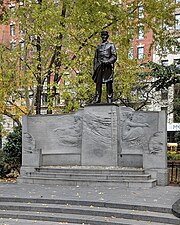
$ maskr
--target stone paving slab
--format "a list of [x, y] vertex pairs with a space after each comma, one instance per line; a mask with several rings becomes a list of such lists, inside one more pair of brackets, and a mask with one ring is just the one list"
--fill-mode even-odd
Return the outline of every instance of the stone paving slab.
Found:
[[0, 219], [0, 225], [59, 225], [57, 224], [66, 225], [80, 225], [78, 224], [73, 223], [57, 222], [43, 221], [31, 220], [15, 219], [9, 218], [11, 219], [1, 218]]
[[[79, 225], [81, 224], [74, 223], [58, 222], [43, 221], [29, 220], [16, 219], [12, 219], [0, 218], [0, 225], [61, 225], [59, 224], [64, 225]], [[162, 223], [160, 224], [158, 223], [154, 224], [150, 223], [147, 225], [170, 225], [168, 224]], [[85, 225], [83, 222], [81, 225]], [[88, 225], [90, 225], [89, 223]], [[139, 223], [138, 225], [140, 225]]]
[[116, 187], [90, 187], [76, 186], [74, 187], [70, 186], [48, 185], [29, 184], [13, 183], [0, 183], [0, 197], [8, 197], [31, 198], [58, 199], [63, 199], [67, 200], [69, 199], [73, 200], [92, 201], [107, 202], [114, 203], [143, 205], [152, 206], [157, 206], [171, 207], [176, 201], [180, 199], [180, 187], [171, 186], [167, 186], [163, 187], [159, 186], [153, 188], [143, 189], [124, 188]]

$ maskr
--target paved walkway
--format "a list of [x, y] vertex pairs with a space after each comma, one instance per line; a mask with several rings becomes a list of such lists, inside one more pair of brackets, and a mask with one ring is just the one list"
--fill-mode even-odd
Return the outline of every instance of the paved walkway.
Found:
[[0, 197], [10, 197], [33, 198], [66, 199], [78, 200], [95, 201], [118, 203], [136, 204], [145, 205], [167, 206], [171, 207], [174, 202], [180, 198], [180, 187], [172, 186], [168, 186], [162, 187], [158, 186], [154, 188], [146, 189], [126, 189], [122, 188], [96, 187], [84, 187], [76, 186], [74, 187], [70, 186], [66, 186], [52, 185], [54, 186], [46, 185], [29, 184], [9, 183], [0, 183]]
[[[122, 188], [96, 187], [85, 187], [75, 186], [77, 187], [53, 185], [55, 186], [46, 185], [11, 183], [0, 183], [0, 197], [13, 197], [28, 198], [61, 199], [81, 200], [92, 201], [96, 201], [114, 203], [122, 203], [138, 205], [154, 206], [167, 207], [172, 207], [173, 203], [180, 199], [180, 187], [170, 186], [162, 187], [158, 186], [154, 188], [146, 189], [126, 189]], [[19, 220], [19, 221], [4, 219], [0, 218], [0, 225], [10, 225], [23, 224], [23, 222]], [[42, 225], [42, 222], [34, 221], [24, 223], [27, 225], [33, 224]], [[44, 225], [64, 224], [62, 223], [43, 222]]]

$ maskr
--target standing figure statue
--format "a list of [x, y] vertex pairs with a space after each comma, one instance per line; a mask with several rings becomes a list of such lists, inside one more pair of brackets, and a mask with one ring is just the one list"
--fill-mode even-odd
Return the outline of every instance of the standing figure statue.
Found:
[[102, 85], [104, 83], [106, 83], [106, 89], [107, 103], [112, 103], [113, 95], [113, 82], [114, 64], [117, 59], [117, 55], [115, 45], [109, 42], [108, 39], [109, 36], [107, 31], [102, 31], [101, 33], [102, 43], [100, 43], [97, 47], [95, 52], [94, 63], [94, 73], [92, 78], [96, 84], [96, 88], [95, 103], [101, 103]]

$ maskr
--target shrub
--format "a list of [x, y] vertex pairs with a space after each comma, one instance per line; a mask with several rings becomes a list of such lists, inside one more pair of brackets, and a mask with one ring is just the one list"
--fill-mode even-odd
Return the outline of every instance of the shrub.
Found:
[[7, 137], [7, 141], [4, 147], [3, 146], [3, 151], [1, 152], [2, 156], [2, 160], [1, 165], [3, 165], [3, 168], [1, 172], [2, 174], [1, 173], [1, 177], [5, 172], [7, 177], [8, 176], [14, 177], [18, 176], [18, 172], [19, 174], [22, 158], [22, 133], [21, 128], [17, 127], [15, 127], [13, 132], [9, 133], [9, 134]]
[[5, 176], [7, 171], [5, 170], [4, 163], [4, 151], [3, 153], [2, 149], [0, 149], [0, 178], [6, 177]]
[[180, 153], [174, 152], [168, 152], [167, 155], [167, 159], [170, 160], [180, 160]]

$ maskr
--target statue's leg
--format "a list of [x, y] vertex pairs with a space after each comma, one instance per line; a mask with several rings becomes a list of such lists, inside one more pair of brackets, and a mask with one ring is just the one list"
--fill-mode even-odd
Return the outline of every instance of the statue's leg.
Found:
[[113, 83], [114, 82], [110, 81], [106, 83], [106, 92], [107, 96], [106, 94], [107, 98], [107, 103], [112, 103], [113, 99]]
[[102, 85], [102, 82], [97, 82], [96, 85], [96, 90], [95, 103], [100, 103], [101, 101]]

